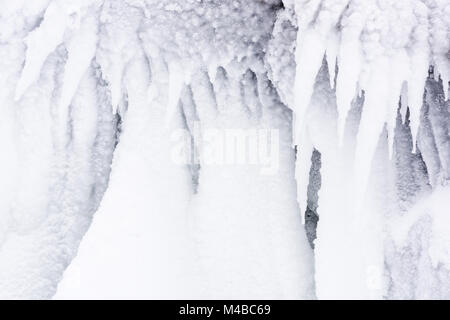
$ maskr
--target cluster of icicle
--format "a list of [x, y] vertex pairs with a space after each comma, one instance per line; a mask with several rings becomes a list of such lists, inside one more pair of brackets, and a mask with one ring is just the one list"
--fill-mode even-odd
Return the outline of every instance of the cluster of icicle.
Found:
[[[450, 5], [449, 1], [391, 0], [330, 0], [286, 1], [275, 25], [269, 60], [273, 79], [286, 103], [294, 112], [294, 143], [298, 148], [296, 172], [300, 208], [310, 206], [310, 172], [313, 150], [320, 151], [321, 179], [318, 206], [319, 220], [315, 252], [315, 274], [317, 294], [320, 298], [449, 297], [448, 255], [445, 248], [450, 244], [443, 230], [449, 230], [448, 219], [442, 218], [447, 213], [448, 201], [428, 200], [424, 190], [446, 197], [450, 195], [445, 186], [450, 176], [448, 85], [450, 74]], [[390, 239], [408, 238], [393, 245]], [[276, 65], [282, 56], [286, 58], [284, 65]], [[289, 79], [293, 87], [286, 84], [282, 79]], [[419, 208], [411, 209], [412, 203], [418, 203]]]
[[[7, 154], [0, 159], [0, 298], [50, 298], [60, 282], [56, 298], [197, 298], [441, 298], [450, 296], [450, 219], [445, 215], [449, 197], [450, 160], [448, 82], [450, 77], [449, 34], [450, 4], [445, 0], [205, 0], [25, 0], [0, 2], [1, 106], [0, 147]], [[222, 168], [204, 164], [181, 167], [171, 163], [171, 132], [181, 128], [189, 131], [196, 148], [201, 148], [203, 129], [232, 127], [280, 130], [280, 171], [272, 176], [261, 176], [256, 167]], [[314, 252], [308, 246], [298, 207], [320, 214]], [[199, 122], [201, 134], [194, 137], [194, 128]]]
[[[401, 98], [401, 113], [404, 119], [408, 107], [414, 147], [419, 127], [424, 88], [429, 65], [433, 65], [437, 74], [441, 77], [445, 96], [447, 96], [450, 73], [450, 51], [449, 24], [450, 4], [444, 0], [406, 0], [402, 1], [388, 0], [361, 1], [343, 0], [299, 1], [284, 1], [286, 7], [295, 12], [298, 31], [295, 51], [296, 73], [292, 106], [296, 114], [295, 143], [307, 147], [306, 154], [311, 153], [311, 145], [304, 133], [306, 122], [306, 113], [312, 94], [316, 76], [322, 64], [322, 58], [326, 56], [332, 88], [336, 82], [336, 98], [338, 115], [337, 130], [339, 144], [342, 145], [346, 118], [356, 92], [365, 92], [364, 110], [359, 128], [356, 152], [356, 175], [360, 181], [358, 189], [365, 191], [370, 164], [379, 136], [385, 124], [388, 132], [389, 152], [392, 152], [397, 107]], [[302, 187], [299, 195], [300, 205], [306, 204], [306, 189]], [[339, 70], [335, 78], [336, 62]], [[308, 167], [300, 164], [301, 169]]]
[[[7, 298], [48, 298], [53, 296], [59, 283], [57, 297], [99, 298], [250, 297], [313, 298], [312, 255], [301, 222], [299, 209], [296, 203], [290, 110], [280, 102], [264, 67], [264, 51], [270, 37], [279, 1], [217, 1], [177, 0], [166, 1], [116, 0], [33, 1], [1, 2], [3, 66], [2, 106], [7, 112], [2, 121], [2, 149], [9, 153], [2, 161], [2, 195], [2, 241], [0, 252], [0, 296]], [[274, 175], [260, 175], [260, 166], [216, 167], [201, 163], [200, 179], [198, 165], [179, 166], [172, 160], [173, 132], [194, 130], [200, 122], [200, 136], [204, 129], [251, 128], [267, 130], [277, 128], [280, 140], [279, 172]], [[202, 136], [194, 138], [196, 146], [201, 143]]]
[[2, 113], [0, 124], [0, 148], [2, 152], [0, 165], [0, 298], [41, 298], [51, 296], [63, 272], [75, 254], [80, 240], [87, 229], [107, 186], [115, 140], [116, 120], [112, 113], [107, 84], [102, 78], [99, 65], [91, 60], [96, 50], [97, 17], [89, 12], [89, 8], [82, 9], [86, 1], [0, 1], [0, 65], [1, 73], [0, 106]]

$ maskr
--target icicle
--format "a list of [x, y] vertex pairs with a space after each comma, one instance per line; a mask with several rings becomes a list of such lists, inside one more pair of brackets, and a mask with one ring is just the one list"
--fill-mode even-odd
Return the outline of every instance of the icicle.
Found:
[[293, 143], [299, 145], [300, 135], [303, 129], [303, 121], [313, 90], [315, 77], [321, 65], [323, 56], [325, 49], [323, 40], [320, 36], [314, 29], [310, 30], [308, 27], [313, 20], [321, 3], [321, 0], [314, 0], [312, 1], [305, 0], [295, 2], [295, 9], [297, 16], [297, 22], [298, 28], [296, 42], [295, 58], [296, 66], [296, 72], [294, 86], [294, 123], [293, 127], [294, 131]]
[[30, 85], [34, 83], [38, 78], [44, 63], [49, 54], [55, 50], [59, 44], [63, 42], [66, 31], [73, 31], [80, 28], [80, 12], [82, 8], [88, 5], [96, 6], [97, 1], [87, 0], [77, 1], [73, 0], [67, 1], [53, 1], [46, 10], [44, 16], [43, 21], [38, 28], [30, 33], [25, 40], [27, 47], [25, 65], [15, 91], [15, 101], [19, 100]]
[[373, 72], [370, 77], [365, 97], [364, 105], [357, 137], [357, 141], [355, 157], [355, 191], [356, 213], [362, 210], [365, 194], [367, 190], [372, 161], [380, 135], [383, 129], [383, 126], [386, 120], [386, 116], [384, 112], [380, 112], [380, 105], [385, 107], [388, 103], [389, 84], [386, 80], [385, 76], [389, 71], [389, 64], [387, 58], [383, 57], [378, 59], [373, 66]]
[[328, 38], [326, 53], [327, 64], [328, 66], [329, 71], [330, 83], [331, 88], [334, 88], [335, 84], [336, 68], [337, 58], [339, 47], [339, 35], [337, 31], [333, 30], [330, 34]]
[[339, 143], [342, 144], [346, 117], [351, 108], [351, 104], [356, 92], [356, 86], [361, 67], [361, 63], [360, 44], [358, 40], [354, 40], [341, 46], [338, 59], [339, 67], [339, 72], [336, 85], [336, 94], [338, 113], [338, 131]]
[[449, 98], [448, 94], [450, 77], [450, 59], [444, 57], [441, 59], [435, 59], [435, 63], [437, 68], [437, 71], [442, 80], [444, 94], [444, 98], [447, 99]]
[[66, 27], [69, 18], [63, 5], [58, 2], [52, 2], [47, 9], [44, 16], [44, 19], [39, 28], [30, 33], [25, 40], [27, 47], [27, 51], [25, 61], [25, 65], [15, 91], [15, 101], [19, 100], [30, 85], [34, 83], [38, 78], [42, 67], [49, 54], [62, 42]]
[[191, 87], [196, 108], [199, 118], [202, 123], [207, 123], [213, 121], [217, 115], [217, 102], [214, 95], [214, 91], [213, 86], [211, 80], [208, 75], [208, 73], [202, 70], [198, 70], [193, 74]]
[[180, 64], [175, 62], [170, 62], [168, 65], [168, 70], [169, 74], [168, 76], [169, 80], [168, 97], [168, 101], [165, 122], [166, 120], [166, 125], [170, 122], [174, 115], [177, 111], [177, 107], [180, 99], [183, 88], [185, 84], [186, 77]]
[[80, 29], [70, 41], [67, 46], [68, 56], [67, 62], [65, 66], [64, 76], [60, 104], [60, 108], [65, 108], [70, 104], [72, 99], [85, 72], [89, 67], [96, 50], [97, 38], [97, 24], [95, 15], [91, 15], [84, 20]]
[[416, 50], [410, 57], [410, 68], [411, 72], [408, 81], [408, 104], [410, 112], [410, 124], [413, 142], [413, 150], [416, 151], [416, 142], [420, 121], [420, 115], [423, 102], [423, 96], [429, 62], [428, 61], [428, 54], [424, 51], [420, 51]]
[[409, 55], [410, 66], [409, 67], [410, 72], [408, 80], [408, 105], [410, 112], [410, 125], [413, 143], [413, 150], [415, 153], [417, 144], [416, 142], [420, 121], [420, 117], [423, 100], [424, 89], [430, 62], [429, 60], [430, 48], [428, 37], [429, 27], [429, 19], [427, 9], [425, 5], [419, 3], [413, 12], [416, 16], [417, 24], [411, 35], [413, 40]]
[[219, 65], [214, 63], [210, 63], [207, 68], [207, 73], [209, 77], [209, 79], [213, 82], [216, 77], [217, 73], [217, 68], [218, 70]]
[[295, 10], [297, 18], [297, 23], [299, 30], [299, 32], [305, 29], [313, 20], [321, 4], [322, 0], [296, 0], [295, 3]]
[[[298, 146], [297, 153], [296, 166], [295, 173], [297, 184], [297, 199], [302, 213], [306, 211], [307, 207], [307, 195], [309, 180], [309, 174], [311, 166], [311, 158], [313, 150], [313, 146], [309, 137], [306, 136], [306, 132], [304, 132], [302, 136], [302, 143]], [[303, 215], [303, 223], [305, 217]]]
[[448, 94], [450, 75], [450, 18], [450, 3], [445, 0], [436, 0], [431, 2], [431, 7], [428, 3], [430, 11], [428, 12], [429, 22], [429, 32], [432, 36], [429, 39], [432, 55], [432, 60], [434, 65], [437, 70], [436, 74], [439, 74], [443, 82], [444, 93], [445, 99], [448, 99]]
[[295, 124], [296, 137], [303, 130], [305, 113], [312, 95], [315, 78], [321, 66], [327, 44], [330, 43], [330, 50], [337, 46], [337, 35], [333, 35], [333, 28], [335, 28], [342, 13], [348, 4], [348, 0], [337, 0], [330, 3], [325, 1], [320, 3], [320, 10], [312, 27], [304, 27], [313, 21], [315, 14], [311, 15], [317, 8], [317, 2], [312, 2], [308, 4], [303, 8], [297, 7], [299, 29], [297, 35], [295, 58], [296, 62], [296, 73], [294, 91], [294, 105], [296, 114], [296, 118], [301, 120]]
[[406, 120], [406, 116], [408, 105], [408, 88], [407, 81], [404, 81], [402, 85], [401, 91], [400, 104], [400, 111], [402, 122], [403, 124]]
[[336, 90], [336, 94], [338, 114], [338, 142], [342, 146], [346, 118], [357, 89], [357, 85], [362, 69], [363, 56], [360, 37], [366, 22], [366, 18], [370, 9], [366, 0], [355, 0], [350, 3], [342, 22], [342, 27], [338, 59], [339, 73], [337, 77]]
[[336, 59], [337, 59], [340, 42], [340, 36], [336, 27], [343, 12], [348, 4], [349, 0], [334, 0], [336, 1], [329, 2], [325, 1], [321, 3], [321, 10], [316, 21], [316, 27], [322, 34], [327, 36], [326, 43], [326, 56], [329, 69], [330, 81], [331, 88], [334, 88], [335, 84], [335, 75]]
[[300, 31], [297, 36], [297, 46], [295, 55], [296, 65], [296, 72], [294, 88], [294, 103], [296, 123], [294, 129], [295, 130], [294, 143], [297, 144], [300, 139], [300, 135], [304, 127], [304, 120], [306, 113], [312, 94], [316, 75], [321, 66], [325, 49], [323, 38], [314, 30], [309, 30], [302, 36]]
[[404, 49], [400, 51], [390, 58], [390, 71], [388, 71], [387, 75], [389, 78], [389, 93], [387, 98], [387, 102], [385, 107], [386, 113], [386, 120], [388, 135], [388, 147], [389, 157], [391, 157], [393, 149], [394, 133], [396, 121], [398, 105], [403, 83], [407, 80], [408, 70], [409, 70], [408, 57]]

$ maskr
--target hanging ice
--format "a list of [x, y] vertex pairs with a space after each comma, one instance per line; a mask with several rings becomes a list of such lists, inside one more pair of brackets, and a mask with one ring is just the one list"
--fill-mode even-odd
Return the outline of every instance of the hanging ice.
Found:
[[99, 0], [0, 1], [0, 106], [2, 113], [0, 124], [0, 298], [293, 298], [297, 299], [324, 298], [449, 298], [450, 286], [448, 205], [450, 170], [450, 105], [447, 94], [450, 76], [449, 0]]

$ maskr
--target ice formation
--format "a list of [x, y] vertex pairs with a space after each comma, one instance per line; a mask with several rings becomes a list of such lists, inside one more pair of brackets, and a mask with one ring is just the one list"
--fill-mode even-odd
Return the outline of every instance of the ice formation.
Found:
[[[0, 159], [0, 298], [275, 298], [306, 299], [342, 298], [375, 299], [450, 298], [450, 188], [450, 104], [448, 97], [450, 74], [450, 2], [446, 0], [26, 0], [0, 2], [1, 101], [0, 148], [5, 151]], [[249, 154], [242, 158], [238, 151], [247, 146]]]
[[[419, 261], [409, 261], [407, 273], [427, 277], [442, 277], [433, 285], [419, 291], [417, 278], [396, 279], [398, 263], [407, 264], [401, 257], [406, 249], [415, 251], [417, 260], [420, 251], [433, 239], [444, 241], [445, 235], [435, 236], [432, 231], [420, 233], [421, 240], [392, 244], [390, 239], [397, 233], [397, 223], [391, 222], [393, 216], [409, 216], [413, 206], [436, 192], [445, 193], [448, 179], [448, 76], [450, 40], [448, 19], [450, 6], [449, 1], [284, 1], [284, 10], [279, 11], [273, 38], [269, 44], [269, 64], [274, 82], [285, 102], [294, 112], [294, 142], [299, 150], [296, 165], [299, 204], [302, 209], [308, 206], [310, 194], [308, 178], [313, 150], [320, 151], [321, 183], [317, 201], [320, 220], [317, 227], [317, 240], [315, 244], [315, 283], [318, 298], [360, 298], [447, 297], [447, 283], [440, 268], [446, 269], [435, 261], [434, 266], [419, 266]], [[404, 139], [410, 139], [409, 143], [401, 147], [397, 137], [401, 126], [405, 127]], [[401, 181], [405, 174], [415, 168], [416, 174], [412, 181]], [[411, 285], [409, 293], [396, 291], [401, 282]], [[436, 210], [421, 209], [429, 220], [433, 221]], [[404, 198], [395, 197], [406, 188], [411, 190]], [[420, 228], [421, 222], [414, 220], [409, 229]], [[412, 159], [407, 163], [399, 163], [398, 157]], [[444, 252], [440, 250], [440, 259], [446, 260]], [[442, 211], [449, 211], [440, 203]]]

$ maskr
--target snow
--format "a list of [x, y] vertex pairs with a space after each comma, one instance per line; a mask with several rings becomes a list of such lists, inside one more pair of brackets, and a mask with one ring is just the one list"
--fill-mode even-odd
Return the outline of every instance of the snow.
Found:
[[[315, 250], [316, 266], [315, 279], [318, 298], [382, 298], [390, 295], [378, 287], [373, 290], [365, 284], [367, 270], [383, 270], [383, 239], [388, 236], [382, 231], [388, 223], [383, 221], [382, 215], [390, 213], [397, 202], [394, 196], [384, 201], [374, 186], [376, 179], [381, 185], [390, 186], [391, 170], [383, 169], [380, 179], [371, 178], [378, 162], [382, 163], [393, 157], [397, 111], [400, 102], [403, 121], [408, 110], [408, 128], [411, 135], [411, 149], [402, 151], [406, 153], [419, 152], [425, 163], [430, 183], [437, 188], [442, 182], [442, 162], [447, 163], [447, 151], [441, 157], [438, 149], [447, 150], [448, 132], [440, 123], [448, 117], [438, 110], [445, 110], [445, 104], [435, 91], [426, 95], [430, 112], [422, 108], [424, 90], [429, 65], [434, 65], [444, 82], [442, 91], [446, 91], [448, 73], [443, 65], [448, 63], [449, 41], [447, 23], [440, 19], [449, 6], [446, 1], [324, 1], [284, 1], [285, 10], [278, 14], [280, 25], [275, 24], [273, 44], [288, 49], [288, 62], [282, 62], [282, 66], [289, 66], [294, 59], [296, 67], [295, 82], [290, 87], [278, 80], [290, 76], [279, 64], [281, 60], [268, 58], [272, 78], [287, 104], [294, 112], [295, 140], [298, 150], [296, 165], [299, 204], [304, 210], [306, 202], [306, 177], [310, 167], [310, 153], [314, 147], [322, 154], [321, 163], [322, 186], [319, 192], [318, 209], [319, 219]], [[351, 140], [344, 133], [349, 131], [349, 113], [359, 91], [365, 93], [361, 117], [355, 131], [356, 145], [353, 150]], [[297, 27], [296, 45], [290, 48], [284, 37]], [[331, 91], [334, 85], [334, 59], [336, 55], [338, 69], [335, 94]], [[387, 156], [376, 155], [385, 137]], [[322, 60], [325, 54], [329, 75], [324, 73]], [[420, 202], [413, 193], [406, 197], [413, 203]], [[270, 47], [269, 54], [278, 57], [279, 51]], [[322, 81], [328, 81], [332, 87], [326, 90]], [[311, 110], [325, 109], [332, 108], [322, 113]], [[387, 253], [386, 261], [391, 262], [391, 255]], [[421, 175], [423, 185], [429, 182]], [[364, 245], [355, 244], [355, 238]], [[284, 21], [292, 23], [292, 29]], [[393, 286], [387, 281], [384, 286]], [[428, 91], [434, 86], [427, 85]]]
[[[262, 59], [255, 52], [269, 38], [261, 36], [273, 19], [267, 5], [254, 4], [238, 15], [238, 6], [203, 6], [204, 14], [198, 9], [190, 11], [191, 3], [156, 6], [157, 10], [146, 11], [138, 37], [133, 36], [136, 29], [128, 29], [128, 49], [136, 55], [130, 56], [125, 66], [125, 76], [121, 76], [121, 91], [127, 95], [127, 110], [121, 114], [123, 121], [120, 140], [115, 153], [110, 184], [100, 208], [79, 249], [78, 254], [67, 270], [54, 298], [252, 298], [313, 298], [312, 252], [308, 245], [296, 199], [290, 111], [280, 102], [265, 73]], [[188, 130], [199, 153], [200, 169], [196, 178], [187, 163], [177, 164], [171, 158], [172, 137], [178, 134], [180, 129]], [[260, 152], [248, 164], [230, 150], [247, 130], [255, 130], [258, 144], [254, 150]], [[220, 24], [225, 24], [231, 9], [236, 14], [231, 17], [241, 24], [247, 24], [252, 36], [228, 28], [221, 30]], [[113, 30], [120, 19], [114, 19], [115, 11], [107, 9], [101, 15], [111, 17], [103, 28]], [[221, 50], [211, 50], [212, 56], [208, 54], [208, 46], [234, 42], [236, 46]], [[268, 26], [257, 24], [252, 12], [258, 12], [268, 17]], [[254, 41], [255, 54], [240, 45], [250, 38]], [[211, 33], [211, 23], [198, 23], [197, 19], [207, 20], [214, 16], [213, 27], [220, 32]], [[228, 152], [214, 154], [220, 137], [226, 138], [220, 144]], [[124, 12], [134, 12], [141, 18], [140, 9], [121, 7]], [[189, 23], [182, 26], [178, 22], [180, 13]], [[116, 73], [105, 63], [106, 75]], [[116, 282], [117, 274], [124, 274]], [[101, 40], [105, 45], [113, 42]], [[198, 178], [198, 186], [192, 183]]]
[[[108, 168], [114, 144], [113, 129], [114, 124], [98, 71], [92, 63], [92, 45], [95, 51], [95, 41], [70, 45], [72, 37], [64, 38], [66, 28], [75, 32], [79, 28], [71, 19], [84, 14], [79, 12], [81, 1], [70, 7], [65, 3], [51, 3], [44, 1], [28, 2], [2, 2], [2, 24], [6, 25], [2, 30], [2, 88], [1, 96], [4, 113], [2, 128], [2, 146], [5, 155], [2, 159], [2, 178], [1, 217], [2, 225], [0, 257], [0, 285], [2, 298], [50, 298], [53, 294], [65, 268], [71, 260], [107, 185]], [[91, 23], [84, 24], [80, 30], [87, 30], [96, 21], [91, 19]], [[61, 108], [58, 99], [64, 90], [65, 101]], [[80, 49], [86, 49], [87, 57], [75, 52]], [[16, 24], [10, 22], [9, 17], [15, 18]], [[73, 73], [74, 78], [69, 77], [66, 73]], [[63, 68], [67, 60], [69, 67]]]
[[[125, 80], [128, 104], [119, 144], [114, 157], [111, 180], [103, 201], [88, 232], [84, 238], [76, 258], [66, 272], [65, 278], [59, 286], [56, 298], [163, 298], [184, 296], [183, 288], [189, 288], [192, 283], [182, 284], [183, 279], [190, 279], [183, 274], [189, 271], [189, 262], [184, 260], [190, 255], [184, 220], [186, 220], [185, 212], [191, 188], [187, 169], [176, 165], [170, 159], [170, 135], [164, 127], [164, 115], [166, 111], [163, 104], [168, 96], [157, 96], [151, 101], [154, 108], [148, 108], [149, 99], [147, 89], [150, 83], [149, 67], [142, 53], [140, 57], [136, 57], [126, 70]], [[124, 275], [115, 280], [117, 274]]]
[[86, 298], [331, 299], [363, 299], [450, 298], [450, 248], [448, 210], [450, 167], [450, 113], [448, 96], [450, 75], [450, 4], [448, 0], [124, 0], [68, 0], [0, 1], [0, 102], [2, 113], [0, 120], [0, 281], [0, 298]]

